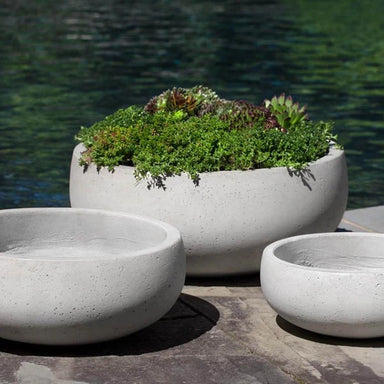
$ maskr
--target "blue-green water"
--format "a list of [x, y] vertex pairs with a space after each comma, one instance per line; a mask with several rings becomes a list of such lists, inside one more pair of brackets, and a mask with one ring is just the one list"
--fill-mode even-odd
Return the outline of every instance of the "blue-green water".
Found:
[[68, 206], [69, 164], [74, 143], [73, 137], [81, 125], [88, 125], [119, 108], [132, 104], [143, 104], [152, 96], [175, 85], [185, 87], [201, 84], [214, 88], [222, 97], [244, 99], [257, 103], [282, 92], [291, 93], [301, 104], [308, 104], [312, 119], [335, 120], [335, 129], [346, 149], [350, 183], [349, 208], [384, 204], [384, 4], [383, 0], [341, 1], [202, 1], [133, 1], [115, 0], [107, 2], [98, 0], [55, 2], [49, 0], [23, 1], [1, 0], [0, 13], [0, 208], [39, 206]]

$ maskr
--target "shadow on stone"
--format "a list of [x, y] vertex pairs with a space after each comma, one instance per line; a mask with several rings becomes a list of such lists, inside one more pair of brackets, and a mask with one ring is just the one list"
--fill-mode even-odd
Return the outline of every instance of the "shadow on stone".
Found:
[[194, 285], [206, 287], [213, 286], [238, 287], [260, 287], [260, 273], [244, 275], [237, 276], [219, 277], [187, 277], [185, 285]]
[[276, 321], [277, 325], [282, 329], [287, 332], [297, 337], [316, 342], [324, 344], [340, 346], [362, 347], [371, 348], [384, 348], [384, 337], [367, 339], [353, 339], [337, 337], [328, 336], [305, 330], [287, 321], [278, 315], [277, 314]]
[[129, 355], [139, 355], [147, 353], [161, 351], [187, 343], [199, 337], [214, 327], [219, 319], [220, 315], [216, 307], [206, 301], [191, 295], [181, 294], [178, 300], [169, 312], [158, 321], [150, 326], [142, 330], [128, 336], [106, 342], [86, 345], [72, 346], [50, 346], [36, 345], [10, 341], [0, 338], [0, 353], [6, 353], [24, 356], [52, 356], [75, 357], [105, 356], [112, 355], [122, 356]]
[[311, 183], [316, 181], [316, 179], [314, 175], [309, 168], [305, 168], [301, 170], [296, 170], [288, 168], [287, 169], [288, 172], [291, 177], [295, 176], [300, 178], [302, 182], [305, 187], [312, 191]]
[[342, 228], [338, 227], [335, 232], [352, 232], [354, 231], [344, 228]]

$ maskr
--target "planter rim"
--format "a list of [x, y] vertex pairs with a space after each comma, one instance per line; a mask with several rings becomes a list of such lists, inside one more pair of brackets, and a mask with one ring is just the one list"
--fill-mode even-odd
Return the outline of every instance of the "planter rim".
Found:
[[[131, 219], [140, 221], [164, 230], [165, 234], [165, 238], [156, 244], [144, 248], [136, 251], [129, 251], [125, 254], [114, 255], [112, 259], [108, 254], [104, 257], [98, 257], [97, 260], [101, 262], [117, 260], [120, 259], [141, 257], [155, 253], [165, 251], [181, 240], [181, 234], [179, 230], [173, 226], [163, 221], [144, 216], [121, 212], [101, 209], [77, 208], [69, 208], [65, 207], [57, 208], [46, 207], [42, 208], [17, 208], [0, 210], [0, 218], [3, 216], [44, 215], [55, 214], [64, 215], [81, 214]], [[57, 262], [78, 262], [93, 263], [94, 259], [78, 256], [73, 259], [60, 259], [53, 257], [40, 259], [39, 257], [23, 257], [22, 262], [28, 261]], [[0, 260], [17, 260], [14, 256], [0, 252]]]
[[[302, 240], [311, 239], [325, 238], [329, 237], [338, 238], [363, 237], [382, 238], [384, 242], [384, 234], [380, 233], [372, 233], [358, 232], [350, 233], [331, 232], [327, 233], [321, 233], [309, 234], [294, 236], [276, 241], [269, 245], [264, 249], [262, 258], [269, 257], [273, 257], [274, 262], [287, 267], [294, 268], [310, 273], [319, 273], [341, 275], [345, 274], [350, 275], [352, 271], [337, 269], [332, 267], [328, 268], [308, 266], [298, 264], [286, 261], [276, 256], [275, 251], [279, 248], [291, 243]], [[370, 275], [380, 273], [384, 274], [384, 268], [380, 267], [369, 267], [369, 269], [361, 270], [354, 270], [352, 274], [365, 275]]]
[[[234, 174], [239, 173], [243, 174], [249, 172], [259, 171], [270, 172], [276, 172], [288, 169], [293, 172], [297, 171], [299, 172], [302, 170], [297, 170], [293, 168], [285, 167], [273, 167], [269, 168], [260, 168], [245, 170], [224, 170], [220, 171], [204, 172], [200, 172], [199, 175], [218, 174], [222, 174], [229, 173]], [[335, 144], [330, 143], [329, 148], [329, 152], [325, 155], [315, 161], [309, 162], [308, 167], [315, 164], [320, 164], [328, 162], [333, 160], [333, 159], [344, 155], [344, 150], [342, 149], [336, 148]], [[74, 153], [79, 159], [83, 151], [87, 150], [83, 143], [80, 143], [75, 146]], [[114, 167], [117, 168], [128, 170], [132, 172], [135, 170], [135, 166], [119, 165]], [[95, 165], [94, 162], [90, 164]], [[306, 167], [303, 169], [305, 172]], [[105, 166], [101, 168], [106, 168]]]

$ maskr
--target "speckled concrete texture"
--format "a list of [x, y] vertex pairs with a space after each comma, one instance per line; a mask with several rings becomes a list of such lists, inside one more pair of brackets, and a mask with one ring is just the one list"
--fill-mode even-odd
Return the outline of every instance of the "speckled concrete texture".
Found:
[[262, 252], [266, 245], [282, 238], [308, 233], [334, 231], [343, 215], [347, 202], [348, 191], [347, 170], [344, 152], [332, 147], [329, 154], [311, 164], [308, 170], [293, 172], [284, 167], [243, 171], [228, 171], [201, 173], [198, 186], [194, 186], [187, 174], [166, 178], [164, 189], [155, 187], [149, 188], [146, 180], [137, 181], [133, 175], [134, 167], [118, 166], [112, 174], [106, 169], [97, 170], [94, 165], [90, 165], [85, 172], [79, 164], [80, 153], [85, 149], [80, 143], [73, 152], [70, 177], [70, 198], [72, 207], [109, 209], [123, 211], [156, 218], [171, 224], [181, 231], [187, 255], [187, 276], [213, 276], [255, 272], [259, 271]]
[[[357, 340], [323, 336], [301, 329], [281, 319], [267, 304], [261, 292], [259, 274], [254, 276], [213, 279], [188, 279], [182, 295], [168, 314], [151, 326], [129, 336], [112, 341], [88, 346], [68, 347], [55, 347], [28, 345], [0, 339], [0, 384], [6, 384], [151, 384], [156, 383], [179, 384], [249, 384], [384, 384], [384, 338]], [[339, 230], [347, 230], [343, 221]], [[355, 224], [359, 225], [358, 216]]]
[[311, 331], [332, 336], [357, 338], [384, 337], [384, 247], [384, 233], [344, 232], [334, 233], [321, 233], [297, 236], [278, 241], [265, 248], [262, 259], [260, 276], [263, 295], [267, 301], [281, 317], [298, 326]]
[[103, 211], [66, 208], [27, 208], [27, 209], [0, 210], [0, 290], [2, 297], [0, 304], [0, 336], [15, 341], [54, 345], [81, 344], [104, 341], [127, 335], [152, 324], [167, 313], [177, 300], [183, 287], [185, 278], [185, 255], [180, 233], [176, 228], [156, 220], [125, 214]]

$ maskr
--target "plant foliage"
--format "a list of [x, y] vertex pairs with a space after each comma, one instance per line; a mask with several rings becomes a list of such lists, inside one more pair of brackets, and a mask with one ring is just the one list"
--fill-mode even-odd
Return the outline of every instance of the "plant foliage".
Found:
[[276, 118], [278, 122], [283, 129], [288, 130], [292, 127], [304, 121], [308, 120], [308, 116], [305, 111], [306, 107], [300, 107], [298, 103], [294, 103], [291, 96], [286, 97], [283, 92], [279, 97], [275, 96], [270, 100], [266, 99], [264, 102], [265, 106]]
[[197, 86], [192, 88], [173, 88], [151, 99], [144, 108], [133, 106], [119, 110], [88, 128], [82, 127], [76, 139], [85, 144], [86, 150], [82, 155], [80, 164], [86, 166], [93, 162], [98, 168], [105, 167], [112, 171], [117, 165], [128, 165], [135, 166], [137, 179], [145, 178], [150, 175], [155, 180], [161, 180], [170, 175], [188, 173], [194, 181], [198, 180], [199, 173], [226, 170], [244, 170], [282, 166], [301, 170], [309, 163], [327, 154], [331, 142], [337, 139], [332, 133], [332, 122], [311, 122], [303, 107], [293, 101], [290, 96], [281, 95], [265, 101], [259, 106], [243, 101], [233, 101], [219, 98], [215, 92], [205, 87]]

